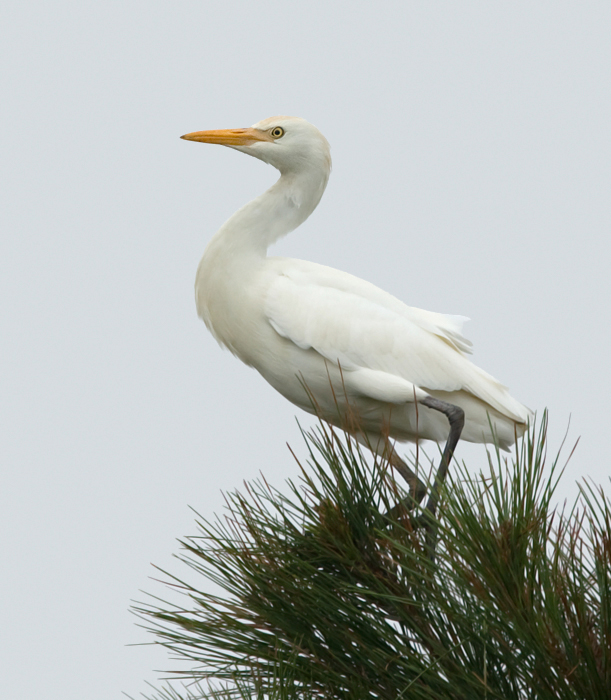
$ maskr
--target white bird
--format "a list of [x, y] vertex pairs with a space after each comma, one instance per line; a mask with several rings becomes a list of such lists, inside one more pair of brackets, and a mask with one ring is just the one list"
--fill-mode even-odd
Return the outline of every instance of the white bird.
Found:
[[356, 438], [378, 453], [390, 448], [390, 461], [408, 481], [413, 496], [420, 502], [425, 488], [388, 443], [389, 437], [401, 442], [426, 439], [447, 442], [438, 475], [427, 508], [434, 513], [441, 484], [459, 437], [474, 443], [496, 443], [506, 449], [524, 430], [532, 412], [509, 395], [505, 386], [466, 359], [472, 344], [461, 334], [463, 318], [411, 308], [374, 285], [342, 271], [302, 260], [267, 256], [268, 247], [304, 222], [316, 208], [325, 190], [331, 169], [330, 145], [317, 128], [301, 118], [280, 116], [266, 119], [249, 128], [194, 132], [180, 137], [188, 140], [228, 146], [275, 166], [282, 175], [272, 187], [236, 212], [218, 231], [207, 246], [197, 272], [195, 287], [197, 311], [216, 340], [248, 365], [253, 367], [278, 391], [296, 406], [352, 431]]

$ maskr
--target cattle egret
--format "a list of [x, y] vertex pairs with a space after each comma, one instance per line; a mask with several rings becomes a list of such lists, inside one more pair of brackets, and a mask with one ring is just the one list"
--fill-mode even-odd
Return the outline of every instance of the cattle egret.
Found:
[[459, 437], [474, 443], [496, 443], [506, 449], [523, 432], [532, 412], [510, 396], [505, 386], [466, 359], [472, 345], [461, 333], [464, 317], [450, 316], [410, 307], [373, 285], [345, 272], [302, 260], [266, 256], [269, 246], [304, 222], [316, 208], [327, 185], [331, 167], [329, 143], [316, 127], [301, 118], [282, 116], [262, 120], [250, 128], [194, 132], [180, 137], [192, 141], [228, 146], [275, 166], [281, 177], [266, 192], [238, 210], [211, 239], [198, 268], [195, 286], [197, 311], [216, 340], [245, 363], [257, 370], [274, 388], [295, 405], [340, 427], [353, 426], [354, 437], [377, 453], [390, 450], [389, 461], [408, 482], [412, 496], [420, 503], [425, 487], [388, 443], [388, 437], [400, 442], [422, 440], [447, 441], [441, 462], [426, 508], [435, 514], [439, 491]]

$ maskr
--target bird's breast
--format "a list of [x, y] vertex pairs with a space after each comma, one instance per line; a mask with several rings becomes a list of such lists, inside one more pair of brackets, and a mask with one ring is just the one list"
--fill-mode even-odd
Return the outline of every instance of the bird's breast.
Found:
[[256, 366], [257, 357], [263, 350], [268, 342], [268, 326], [264, 314], [265, 284], [263, 270], [256, 265], [222, 264], [214, 259], [208, 260], [205, 254], [198, 269], [195, 286], [195, 295], [198, 314], [220, 345], [226, 347], [248, 365]]

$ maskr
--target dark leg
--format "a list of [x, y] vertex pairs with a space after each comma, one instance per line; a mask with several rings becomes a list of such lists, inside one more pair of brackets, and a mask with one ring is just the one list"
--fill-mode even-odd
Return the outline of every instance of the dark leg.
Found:
[[[393, 451], [389, 461], [391, 465], [395, 468], [407, 483], [410, 491], [410, 496], [401, 503], [410, 511], [413, 507], [421, 502], [426, 492], [426, 486], [398, 455]], [[395, 507], [389, 512], [394, 515]]]
[[430, 495], [421, 521], [427, 531], [426, 543], [427, 549], [432, 560], [434, 559], [437, 539], [437, 528], [431, 521], [435, 517], [440, 494], [440, 489], [444, 482], [455, 449], [464, 426], [464, 411], [457, 406], [428, 395], [419, 402], [423, 405], [441, 412], [447, 417], [450, 424], [450, 431]]

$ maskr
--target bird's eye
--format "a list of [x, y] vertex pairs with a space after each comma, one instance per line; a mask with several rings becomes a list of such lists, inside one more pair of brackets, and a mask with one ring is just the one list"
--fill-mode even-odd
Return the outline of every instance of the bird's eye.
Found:
[[278, 126], [279, 127], [275, 127], [270, 130], [270, 134], [274, 139], [278, 139], [282, 137], [283, 136], [285, 132], [283, 128]]

